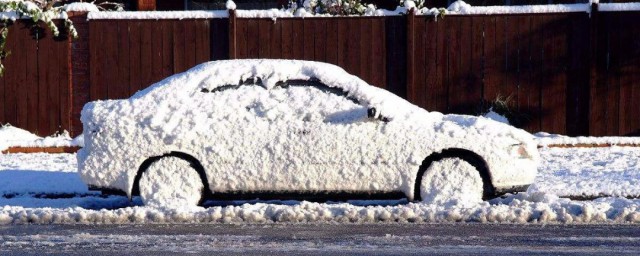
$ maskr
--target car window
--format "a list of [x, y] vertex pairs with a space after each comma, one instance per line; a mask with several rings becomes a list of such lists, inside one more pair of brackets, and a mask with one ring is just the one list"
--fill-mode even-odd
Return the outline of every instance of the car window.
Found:
[[203, 88], [201, 92], [211, 95], [210, 99], [216, 107], [216, 113], [224, 113], [227, 119], [235, 112], [236, 118], [247, 118], [243, 116], [248, 113], [253, 116], [273, 122], [282, 121], [323, 122], [336, 124], [343, 123], [351, 123], [365, 120], [367, 116], [367, 109], [359, 104], [358, 100], [348, 95], [348, 93], [339, 88], [329, 87], [316, 79], [304, 80], [288, 80], [277, 83], [275, 87], [269, 90], [265, 89], [260, 78], [242, 80], [237, 85], [224, 85], [210, 90]]

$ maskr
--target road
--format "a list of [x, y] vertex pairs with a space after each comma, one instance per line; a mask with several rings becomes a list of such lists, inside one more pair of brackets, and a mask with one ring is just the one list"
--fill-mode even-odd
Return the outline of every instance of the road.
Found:
[[234, 255], [266, 255], [266, 253], [280, 255], [324, 255], [329, 254], [392, 255], [445, 254], [500, 255], [504, 254], [517, 255], [548, 254], [561, 255], [568, 254], [591, 255], [640, 255], [640, 227], [636, 225], [543, 225], [539, 224], [519, 225], [493, 224], [409, 224], [270, 224], [236, 225], [228, 224], [200, 225], [192, 224], [180, 225], [34, 225], [0, 226], [0, 255], [36, 255], [45, 254], [98, 255], [156, 255], [160, 252], [167, 254], [183, 253], [206, 254], [217, 252]]

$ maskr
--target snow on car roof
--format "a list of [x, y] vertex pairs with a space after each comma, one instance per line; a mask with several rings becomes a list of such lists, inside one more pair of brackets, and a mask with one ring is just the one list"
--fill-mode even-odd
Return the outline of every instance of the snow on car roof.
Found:
[[237, 85], [249, 79], [259, 78], [266, 89], [273, 89], [278, 83], [290, 80], [307, 80], [316, 79], [329, 87], [336, 88], [346, 92], [348, 96], [354, 98], [364, 106], [369, 107], [374, 107], [380, 110], [385, 117], [394, 118], [402, 116], [407, 117], [417, 111], [424, 111], [393, 94], [368, 84], [359, 78], [348, 73], [338, 66], [320, 62], [296, 60], [282, 60], [251, 59], [247, 60], [227, 60], [207, 62], [194, 67], [187, 71], [161, 81], [133, 95], [129, 100], [135, 100], [141, 98], [153, 98], [155, 102], [168, 99], [189, 102], [193, 95], [203, 90], [211, 91], [217, 88], [232, 85]]

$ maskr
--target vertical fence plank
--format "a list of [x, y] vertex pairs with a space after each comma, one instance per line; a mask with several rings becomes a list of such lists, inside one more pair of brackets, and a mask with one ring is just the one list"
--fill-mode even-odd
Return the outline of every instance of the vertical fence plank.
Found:
[[350, 39], [349, 34], [349, 28], [348, 23], [346, 18], [339, 18], [337, 25], [338, 30], [337, 37], [337, 64], [347, 70], [348, 60], [348, 40]]
[[197, 47], [196, 42], [196, 24], [199, 20], [184, 20], [182, 21], [185, 31], [185, 43], [184, 50], [185, 54], [184, 55], [185, 71], [196, 65], [196, 51]]
[[640, 111], [640, 106], [637, 102], [638, 97], [640, 97], [640, 76], [639, 72], [640, 66], [640, 30], [637, 25], [638, 13], [620, 13], [617, 17], [619, 21], [618, 26], [614, 28], [619, 31], [619, 55], [618, 62], [620, 99], [619, 110], [619, 129], [611, 134], [632, 135], [640, 135], [640, 117], [637, 116]]
[[[154, 41], [153, 36], [153, 28], [156, 24], [152, 21], [144, 20], [146, 21], [141, 22], [140, 41], [141, 41], [140, 56], [140, 73], [141, 79], [140, 83], [135, 85], [137, 90], [139, 90], [148, 87], [152, 83], [154, 79], [153, 75], [154, 61], [155, 61], [153, 52], [155, 51], [152, 46]], [[188, 68], [188, 63], [185, 62], [188, 58], [189, 60], [193, 59], [193, 56], [189, 57], [183, 56], [185, 59], [183, 60], [184, 66], [180, 73]], [[183, 41], [191, 40], [191, 38], [184, 38]], [[188, 37], [188, 32], [185, 31], [185, 37]], [[187, 47], [186, 44], [182, 51], [184, 52]], [[184, 23], [179, 24], [184, 26]], [[189, 45], [192, 47], [194, 45]]]
[[130, 72], [129, 83], [129, 95], [131, 95], [138, 91], [142, 82], [141, 76], [141, 72], [143, 72], [141, 62], [141, 49], [142, 45], [141, 38], [141, 22], [137, 21], [125, 21], [129, 29], [129, 37], [130, 55], [129, 68]]
[[382, 85], [375, 84], [372, 78], [371, 72], [372, 68], [372, 58], [373, 52], [371, 52], [373, 39], [372, 34], [371, 27], [372, 19], [367, 18], [359, 19], [360, 34], [359, 35], [360, 40], [359, 53], [359, 59], [360, 63], [359, 72], [361, 78], [370, 84], [377, 86], [381, 86]]
[[131, 96], [130, 85], [130, 75], [138, 75], [135, 73], [131, 74], [130, 63], [131, 54], [130, 49], [130, 35], [129, 26], [126, 21], [119, 21], [112, 26], [117, 27], [117, 35], [113, 36], [117, 38], [117, 71], [118, 75], [117, 84], [112, 85], [118, 87], [119, 98], [125, 98]]
[[[38, 98], [39, 100], [38, 79], [39, 75], [38, 68], [39, 61], [38, 60], [38, 53], [41, 51], [46, 51], [50, 52], [55, 49], [43, 47], [37, 48], [38, 41], [30, 38], [25, 38], [27, 39], [21, 43], [31, 46], [37, 46], [32, 48], [22, 49], [24, 51], [26, 64], [26, 69], [20, 72], [26, 72], [26, 79], [25, 84], [19, 86], [25, 89], [23, 94], [20, 94], [23, 98], [26, 104], [26, 108], [23, 112], [27, 115], [25, 122], [21, 124], [22, 127], [30, 131], [38, 131], [38, 118], [47, 118], [46, 113], [40, 112], [38, 110]], [[48, 33], [48, 37], [41, 40], [42, 41], [47, 40], [52, 41], [50, 33]], [[39, 131], [43, 134], [51, 135], [46, 133], [49, 131]], [[54, 46], [54, 43], [46, 45], [49, 46]], [[58, 63], [53, 63], [53, 65], [58, 66]], [[10, 58], [16, 57], [18, 56], [10, 56]], [[48, 111], [53, 111], [52, 109], [48, 109]], [[24, 99], [26, 96], [26, 102]]]
[[270, 39], [269, 44], [270, 46], [268, 58], [275, 59], [281, 59], [283, 55], [282, 54], [282, 42], [283, 38], [281, 33], [282, 23], [283, 22], [279, 22], [275, 21], [277, 22], [268, 22], [268, 24], [271, 28]]
[[534, 65], [532, 62], [532, 38], [533, 34], [530, 16], [521, 16], [515, 18], [514, 22], [518, 24], [519, 32], [518, 40], [519, 42], [518, 74], [519, 82], [519, 86], [517, 106], [516, 119], [511, 121], [518, 127], [526, 129], [533, 129], [537, 128], [532, 124], [532, 116], [537, 112], [538, 108], [536, 96], [539, 92], [532, 80], [533, 78], [531, 72]]
[[[104, 97], [110, 99], [116, 99], [121, 98], [126, 94], [121, 92], [121, 85], [120, 76], [118, 68], [118, 51], [111, 50], [107, 50], [103, 56], [104, 58], [103, 63], [105, 64], [101, 67], [107, 75], [104, 76], [106, 93]], [[118, 49], [118, 28], [117, 24], [106, 24], [103, 31], [103, 37], [102, 46], [105, 49]]]
[[338, 58], [338, 43], [339, 33], [338, 28], [339, 20], [332, 19], [328, 19], [326, 24], [327, 28], [326, 45], [326, 60], [328, 63], [337, 64], [339, 63]]
[[174, 30], [173, 31], [172, 21], [164, 20], [160, 22], [159, 26], [161, 26], [162, 30], [161, 38], [162, 42], [162, 53], [161, 51], [162, 59], [162, 77], [167, 77], [173, 74], [174, 67], [173, 66], [174, 62], [173, 61], [174, 58], [173, 53], [173, 48], [174, 40], [173, 36]]
[[247, 32], [245, 40], [247, 41], [247, 57], [250, 58], [257, 58], [259, 55], [259, 40], [256, 40], [259, 34], [258, 20], [256, 19], [251, 19], [247, 20]]
[[371, 72], [372, 76], [372, 83], [377, 86], [384, 88], [388, 88], [385, 82], [386, 80], [385, 73], [386, 75], [385, 68], [386, 52], [387, 50], [385, 44], [385, 37], [384, 18], [373, 19], [372, 26], [372, 46], [370, 50], [370, 53], [372, 57], [372, 68]]
[[466, 78], [467, 94], [468, 103], [473, 104], [464, 112], [472, 115], [479, 114], [479, 107], [482, 102], [482, 96], [483, 86], [482, 82], [483, 56], [482, 57], [483, 49], [483, 41], [484, 17], [470, 17], [470, 38], [468, 48], [469, 46], [469, 55], [463, 55], [463, 59], [468, 56], [469, 73]]
[[315, 24], [314, 29], [315, 29], [314, 38], [315, 46], [313, 50], [314, 52], [314, 60], [325, 62], [327, 61], [326, 54], [327, 48], [326, 39], [328, 36], [326, 27], [327, 19], [323, 18], [318, 19], [313, 20]]
[[302, 19], [302, 34], [304, 47], [302, 49], [302, 59], [307, 60], [315, 60], [314, 52], [315, 45], [314, 41], [315, 25], [315, 19]]
[[196, 44], [195, 65], [200, 64], [209, 61], [211, 58], [211, 51], [210, 47], [211, 45], [209, 33], [211, 32], [210, 25], [210, 20], [197, 20], [196, 27]]
[[53, 134], [59, 132], [60, 123], [60, 117], [58, 116], [60, 107], [60, 89], [63, 83], [64, 78], [60, 77], [61, 72], [58, 67], [59, 64], [62, 59], [62, 52], [56, 50], [54, 45], [58, 43], [54, 41], [53, 35], [47, 30], [47, 37], [43, 38], [40, 42], [45, 41], [49, 42], [47, 49], [40, 49], [43, 50], [47, 50], [51, 51], [50, 57], [47, 64], [44, 68], [48, 70], [47, 72], [50, 73], [50, 84], [48, 85], [49, 89], [48, 104], [47, 114], [49, 119], [49, 128], [45, 134]]
[[296, 19], [291, 19], [292, 27], [292, 59], [304, 59], [304, 51], [305, 47], [304, 42], [304, 20]]
[[[50, 103], [50, 95], [56, 92], [54, 87], [50, 87], [52, 80], [52, 74], [48, 70], [48, 61], [55, 58], [55, 52], [48, 50], [45, 50], [38, 52], [38, 89], [39, 93], [38, 102], [38, 113], [43, 113], [38, 120], [38, 128], [37, 132], [40, 134], [48, 134], [49, 132], [51, 119], [46, 114], [51, 106]], [[40, 45], [43, 49], [50, 49], [51, 40], [41, 40]], [[19, 41], [29, 44], [34, 42], [33, 38], [23, 37]], [[28, 47], [27, 50], [30, 51], [35, 50]], [[14, 58], [19, 56], [13, 55]]]
[[174, 60], [173, 58], [174, 65], [173, 63], [174, 68], [173, 73], [179, 73], [185, 71], [187, 67], [187, 63], [185, 63], [185, 50], [184, 52], [185, 46], [185, 31], [182, 22], [173, 22], [173, 54]]
[[279, 21], [277, 21], [281, 23], [281, 33], [282, 41], [281, 39], [282, 45], [282, 58], [287, 59], [292, 59], [293, 57], [293, 41], [292, 20], [286, 19], [279, 19]]
[[[163, 42], [162, 38], [163, 30], [162, 32], [163, 27], [161, 22], [156, 21], [152, 28], [150, 28], [152, 37], [151, 42], [151, 64], [152, 70], [150, 70], [150, 78], [149, 83], [144, 85], [141, 89], [147, 87], [152, 83], [160, 80], [164, 77], [162, 73], [163, 67], [163, 55], [162, 57], [163, 49]], [[198, 45], [197, 39], [196, 41], [196, 48]]]
[[60, 89], [59, 93], [60, 97], [60, 109], [52, 109], [56, 111], [59, 119], [59, 130], [65, 130], [70, 132], [72, 137], [74, 136], [71, 121], [72, 115], [71, 108], [72, 110], [71, 77], [71, 45], [70, 38], [63, 38], [66, 39], [56, 43], [56, 50], [59, 54], [59, 58], [56, 64], [60, 74]]
[[[16, 102], [17, 117], [16, 124], [20, 127], [24, 127], [28, 122], [28, 108], [27, 101], [22, 97], [28, 93], [26, 84], [27, 80], [27, 76], [26, 72], [21, 72], [22, 70], [26, 70], [28, 61], [27, 56], [27, 51], [37, 51], [37, 40], [33, 39], [29, 32], [29, 24], [28, 26], [23, 27], [21, 33], [19, 33], [20, 41], [26, 49], [26, 51], [13, 51], [11, 57], [20, 60], [15, 65], [17, 73], [16, 86], [16, 93], [17, 91]], [[44, 132], [48, 132], [48, 127], [44, 127]], [[42, 37], [41, 33], [38, 37]]]
[[258, 22], [258, 30], [256, 34], [255, 34], [258, 38], [257, 42], [261, 42], [259, 45], [258, 53], [257, 57], [262, 58], [269, 58], [271, 54], [270, 51], [270, 44], [267, 42], [270, 42], [272, 37], [278, 37], [278, 35], [273, 35], [272, 28], [273, 30], [273, 21], [269, 19], [259, 19]]

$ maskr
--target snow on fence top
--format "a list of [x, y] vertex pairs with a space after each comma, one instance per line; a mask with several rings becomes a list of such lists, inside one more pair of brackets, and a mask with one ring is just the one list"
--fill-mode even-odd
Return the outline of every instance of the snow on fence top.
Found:
[[605, 12], [622, 11], [640, 11], [640, 2], [636, 2], [638, 3], [605, 3], [599, 4], [599, 6], [598, 10], [601, 11]]
[[148, 19], [152, 20], [169, 19], [201, 19], [224, 18], [229, 17], [229, 12], [226, 10], [218, 10], [216, 11], [137, 11], [115, 12], [89, 12], [88, 17], [89, 20], [96, 19]]
[[[445, 13], [447, 15], [462, 15], [479, 14], [483, 15], [500, 14], [515, 14], [538, 13], [557, 13], [580, 12], [590, 12], [591, 10], [590, 4], [566, 4], [544, 5], [534, 5], [512, 6], [472, 6], [462, 1], [456, 1], [448, 7]], [[428, 15], [433, 14], [433, 9], [429, 10], [424, 10], [427, 8], [424, 8], [417, 13], [419, 14]]]

